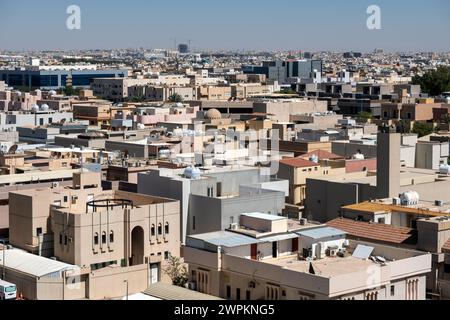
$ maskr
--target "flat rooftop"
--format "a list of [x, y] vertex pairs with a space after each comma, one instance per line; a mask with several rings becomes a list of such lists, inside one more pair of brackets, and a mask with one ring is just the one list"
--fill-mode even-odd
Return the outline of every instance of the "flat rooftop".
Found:
[[311, 273], [313, 268], [315, 275], [325, 277], [331, 277], [358, 272], [362, 272], [374, 265], [380, 265], [372, 260], [364, 260], [353, 257], [347, 253], [346, 256], [342, 258], [338, 257], [335, 258], [331, 257], [326, 257], [322, 259], [313, 261], [299, 260], [297, 256], [291, 256], [280, 258], [264, 260], [264, 262], [270, 264], [282, 267], [291, 270], [304, 273]]

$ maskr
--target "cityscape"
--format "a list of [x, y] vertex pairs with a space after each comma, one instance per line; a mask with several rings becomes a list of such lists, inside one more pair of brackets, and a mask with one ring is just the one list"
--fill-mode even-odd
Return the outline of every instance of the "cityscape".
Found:
[[[442, 25], [446, 32], [437, 31], [424, 40], [397, 39], [399, 47], [392, 46], [395, 36], [383, 43], [374, 33], [388, 34], [393, 22], [383, 3], [346, 4], [354, 9], [362, 8], [357, 22], [367, 41], [359, 47], [344, 35], [339, 37], [340, 45], [324, 49], [314, 33], [311, 42], [295, 40], [295, 34], [312, 30], [292, 29], [272, 41], [262, 28], [256, 37], [258, 8], [247, 18], [248, 30], [236, 31], [243, 26], [241, 13], [236, 14], [236, 25], [229, 27], [237, 43], [231, 43], [216, 30], [225, 24], [211, 25], [210, 34], [217, 32], [217, 38], [208, 43], [205, 29], [194, 33], [186, 20], [175, 22], [188, 28], [176, 34], [158, 29], [143, 31], [157, 34], [153, 43], [130, 42], [141, 30], [125, 30], [130, 38], [121, 42], [121, 31], [111, 45], [112, 28], [103, 39], [87, 35], [102, 26], [93, 24], [85, 0], [75, 4], [63, 1], [59, 21], [61, 31], [26, 31], [27, 23], [15, 32], [9, 24], [19, 3], [0, 4], [0, 17], [12, 15], [0, 24], [0, 147], [0, 300], [113, 300], [245, 302], [295, 300], [297, 304], [312, 300], [450, 300], [450, 21], [434, 12], [424, 11], [423, 15], [437, 14], [433, 25]], [[434, 10], [449, 10], [448, 4], [433, 0]], [[193, 315], [198, 309], [180, 309], [174, 315]], [[218, 9], [213, 4], [200, 10], [205, 16]], [[318, 33], [331, 27], [325, 22], [317, 22]], [[111, 15], [117, 15], [122, 5], [111, 5]], [[91, 39], [100, 47], [89, 49]], [[280, 26], [273, 18], [274, 34]], [[339, 27], [324, 38], [341, 32]], [[209, 312], [200, 308], [201, 319]], [[51, 6], [48, 1], [41, 1], [44, 8]], [[58, 42], [58, 32], [67, 39]]]

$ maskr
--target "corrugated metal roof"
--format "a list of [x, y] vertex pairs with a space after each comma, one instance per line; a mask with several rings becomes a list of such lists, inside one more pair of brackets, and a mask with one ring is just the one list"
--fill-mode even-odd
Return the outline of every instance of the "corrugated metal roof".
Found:
[[298, 234], [298, 235], [311, 238], [314, 239], [319, 239], [324, 238], [341, 236], [347, 234], [347, 233], [341, 230], [330, 227], [321, 227], [319, 228], [314, 228], [314, 229], [299, 231], [295, 233]]
[[[263, 241], [257, 239], [252, 237], [231, 232], [227, 231], [219, 231], [215, 232], [207, 233], [197, 235], [187, 236], [187, 246], [191, 243], [198, 242], [194, 240], [199, 240], [216, 246], [233, 247], [251, 244], [263, 242]], [[193, 241], [189, 241], [190, 237]]]
[[[12, 269], [31, 275], [38, 277], [42, 277], [54, 273], [66, 270], [71, 270], [79, 268], [73, 265], [68, 264], [50, 259], [32, 254], [16, 249], [10, 250], [5, 250], [5, 266], [10, 269]], [[0, 255], [0, 265], [3, 265], [3, 255]]]
[[151, 285], [146, 289], [143, 293], [150, 296], [164, 300], [223, 300], [221, 298], [205, 294], [199, 292], [176, 286], [159, 282]]

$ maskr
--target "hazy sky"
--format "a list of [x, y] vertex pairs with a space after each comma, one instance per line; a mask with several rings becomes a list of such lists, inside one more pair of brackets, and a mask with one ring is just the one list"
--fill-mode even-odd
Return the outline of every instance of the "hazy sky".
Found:
[[[120, 48], [169, 48], [174, 46], [174, 38], [180, 43], [191, 39], [193, 48], [207, 49], [304, 50], [370, 51], [377, 47], [392, 51], [419, 51], [423, 50], [450, 51], [450, 0], [270, 0], [157, 0], [129, 0], [125, 1], [101, 0], [0, 0], [0, 49], [6, 50], [39, 49], [97, 49]], [[382, 30], [369, 31], [366, 26], [367, 8], [371, 3], [381, 7]], [[73, 3], [81, 8], [81, 30], [67, 30], [66, 25], [67, 15], [66, 8]]]

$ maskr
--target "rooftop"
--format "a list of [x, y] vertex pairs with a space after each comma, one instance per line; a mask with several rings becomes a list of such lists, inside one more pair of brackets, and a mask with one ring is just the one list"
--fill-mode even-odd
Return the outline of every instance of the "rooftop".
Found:
[[285, 159], [280, 161], [281, 164], [285, 164], [285, 165], [298, 168], [309, 167], [316, 167], [320, 165], [311, 161], [306, 160], [301, 157], [299, 157], [297, 158]]
[[[9, 250], [5, 250], [5, 265], [7, 268], [16, 270], [21, 272], [27, 274], [37, 277], [51, 276], [56, 273], [59, 273], [66, 270], [73, 270], [77, 268], [76, 266], [57, 261], [32, 254], [20, 250], [14, 249]], [[2, 255], [0, 255], [0, 264], [3, 264], [2, 258], [3, 259]]]
[[363, 239], [373, 240], [396, 244], [413, 244], [417, 243], [417, 231], [413, 229], [407, 228], [397, 227], [390, 225], [357, 221], [341, 218], [336, 219], [328, 222], [327, 225], [345, 231], [351, 236]]
[[159, 282], [148, 287], [143, 293], [146, 295], [157, 298], [163, 300], [223, 300], [223, 299], [191, 290], [177, 286], [176, 286]]
[[298, 235], [314, 239], [319, 239], [333, 237], [338, 237], [345, 236], [346, 232], [337, 229], [332, 227], [319, 227], [321, 228], [316, 228], [299, 231], [296, 232]]

